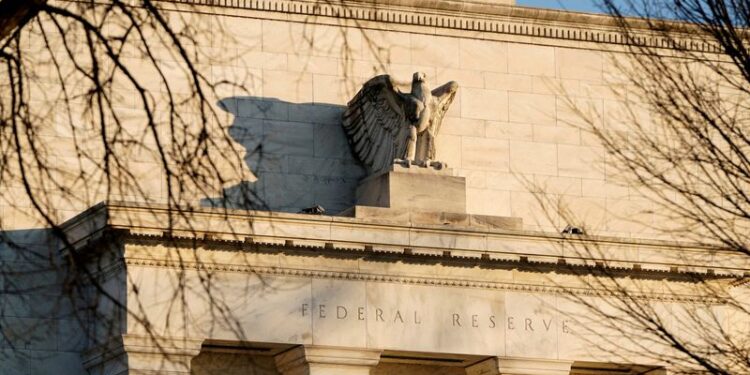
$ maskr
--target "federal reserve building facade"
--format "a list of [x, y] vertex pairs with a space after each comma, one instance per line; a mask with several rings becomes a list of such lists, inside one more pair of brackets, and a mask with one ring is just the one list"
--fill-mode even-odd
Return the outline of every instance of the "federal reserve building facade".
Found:
[[[697, 228], [679, 225], [639, 187], [643, 180], [630, 180], [602, 136], [592, 129], [609, 129], [627, 139], [630, 122], [660, 123], [631, 75], [639, 72], [636, 44], [669, 57], [685, 51], [719, 61], [713, 46], [692, 39], [689, 32], [667, 43], [648, 23], [635, 21], [628, 35], [612, 16], [520, 7], [507, 0], [394, 0], [388, 1], [188, 0], [133, 3], [133, 9], [154, 4], [179, 37], [181, 25], [208, 25], [184, 54], [195, 57], [195, 71], [172, 65], [182, 50], [93, 51], [126, 57], [143, 89], [112, 88], [113, 119], [136, 123], [142, 103], [187, 122], [211, 124], [218, 133], [172, 135], [172, 143], [225, 136], [240, 154], [239, 164], [210, 166], [242, 175], [235, 180], [220, 180], [213, 190], [173, 182], [181, 172], [160, 153], [134, 152], [124, 157], [139, 194], [115, 188], [88, 192], [85, 180], [51, 188], [77, 197], [49, 199], [56, 208], [53, 227], [33, 213], [40, 203], [25, 197], [39, 187], [21, 183], [7, 189], [0, 211], [7, 240], [1, 259], [12, 273], [3, 274], [0, 374], [72, 374], [443, 375], [545, 375], [741, 373], [731, 360], [720, 363], [727, 372], [712, 372], [697, 358], [716, 358], [746, 344], [748, 255], [694, 239]], [[225, 83], [208, 96], [213, 118], [159, 106], [162, 99], [190, 92], [191, 79]], [[63, 143], [82, 135], [64, 130], [70, 120], [58, 113], [49, 136], [55, 138], [55, 160], [72, 169], [86, 153]], [[196, 165], [219, 146], [186, 152]], [[36, 262], [14, 255], [13, 251], [39, 253]], [[45, 39], [45, 32], [28, 36], [30, 46]], [[155, 135], [170, 126], [156, 119]], [[103, 23], [104, 34], [119, 27]], [[74, 2], [54, 1], [61, 9]], [[37, 272], [36, 264], [55, 265]], [[171, 84], [167, 90], [152, 81]]]

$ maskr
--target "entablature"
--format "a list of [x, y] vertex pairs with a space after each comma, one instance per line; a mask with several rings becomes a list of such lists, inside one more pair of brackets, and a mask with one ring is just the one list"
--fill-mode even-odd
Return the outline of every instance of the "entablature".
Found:
[[750, 268], [745, 256], [724, 249], [670, 242], [585, 235], [569, 235], [502, 228], [487, 221], [470, 221], [463, 225], [454, 224], [430, 225], [384, 218], [357, 218], [275, 212], [213, 209], [175, 210], [165, 206], [114, 202], [94, 206], [62, 225], [70, 243], [79, 251], [91, 246], [108, 234], [115, 233], [127, 243], [149, 246], [164, 244], [177, 248], [201, 247], [221, 250], [278, 253], [291, 253], [302, 256], [334, 258], [364, 258], [380, 262], [395, 263], [436, 264], [468, 268], [511, 269], [525, 272], [569, 274], [590, 274], [605, 273], [610, 276], [691, 282], [709, 279], [723, 279], [735, 282], [744, 278]]

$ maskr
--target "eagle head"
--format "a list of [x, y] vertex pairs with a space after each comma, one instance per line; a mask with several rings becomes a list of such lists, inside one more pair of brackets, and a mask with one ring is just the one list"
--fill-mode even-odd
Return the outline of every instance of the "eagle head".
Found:
[[426, 74], [422, 72], [415, 72], [413, 75], [413, 82], [426, 82]]

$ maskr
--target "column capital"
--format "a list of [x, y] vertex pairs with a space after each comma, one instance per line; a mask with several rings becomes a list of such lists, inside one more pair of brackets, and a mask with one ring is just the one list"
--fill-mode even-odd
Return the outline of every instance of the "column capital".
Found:
[[502, 358], [494, 357], [473, 365], [466, 368], [466, 375], [569, 375], [573, 361], [538, 359], [530, 359]]
[[102, 374], [185, 374], [190, 375], [190, 361], [201, 352], [202, 339], [153, 337], [137, 335], [125, 335], [114, 337], [98, 346], [86, 352], [83, 357], [84, 366], [91, 375]]
[[275, 356], [275, 360], [279, 373], [286, 375], [315, 375], [324, 374], [328, 375], [349, 374], [366, 375], [379, 363], [381, 351], [377, 350], [311, 346], [298, 346]]

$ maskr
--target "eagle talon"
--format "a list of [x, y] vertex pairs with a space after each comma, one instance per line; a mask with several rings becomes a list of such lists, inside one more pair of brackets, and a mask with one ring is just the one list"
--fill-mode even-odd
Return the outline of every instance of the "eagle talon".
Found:
[[413, 163], [414, 165], [414, 161], [409, 159], [400, 159], [396, 158], [398, 159], [394, 159], [394, 164], [396, 164], [401, 165], [401, 166], [406, 168], [410, 168]]

